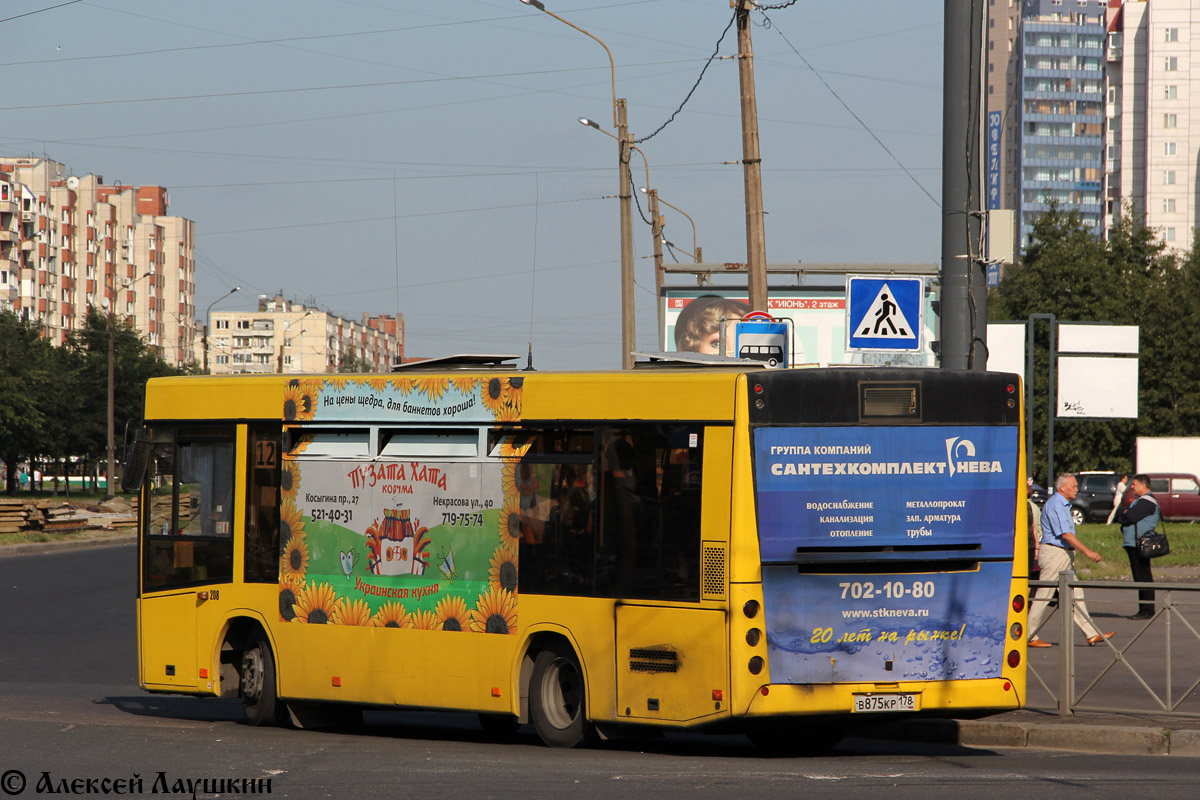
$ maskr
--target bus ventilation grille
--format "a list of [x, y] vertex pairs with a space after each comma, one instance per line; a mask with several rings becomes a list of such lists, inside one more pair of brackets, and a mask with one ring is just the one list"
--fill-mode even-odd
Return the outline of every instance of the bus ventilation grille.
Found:
[[663, 649], [631, 648], [629, 652], [630, 661], [629, 666], [631, 672], [660, 673], [676, 673], [680, 667], [677, 653], [671, 650]]
[[703, 600], [723, 600], [725, 596], [726, 574], [726, 548], [724, 543], [714, 542], [704, 542], [702, 549], [701, 580], [701, 595]]

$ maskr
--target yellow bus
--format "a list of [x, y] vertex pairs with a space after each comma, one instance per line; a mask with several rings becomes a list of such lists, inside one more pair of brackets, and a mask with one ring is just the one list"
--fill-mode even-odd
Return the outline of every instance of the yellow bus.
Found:
[[375, 375], [181, 377], [152, 379], [147, 386], [144, 431], [126, 470], [127, 484], [141, 488], [138, 613], [139, 684], [147, 691], [241, 698], [248, 723], [315, 725], [330, 711], [420, 708], [478, 712], [485, 729], [500, 732], [529, 721], [546, 744], [565, 747], [641, 729], [696, 728], [745, 731], [755, 741], [804, 747], [832, 746], [850, 725], [898, 715], [968, 714], [1019, 708], [1025, 695], [1026, 516], [1019, 379], [1007, 374], [895, 368], [640, 368], [624, 372], [548, 373], [450, 363]]

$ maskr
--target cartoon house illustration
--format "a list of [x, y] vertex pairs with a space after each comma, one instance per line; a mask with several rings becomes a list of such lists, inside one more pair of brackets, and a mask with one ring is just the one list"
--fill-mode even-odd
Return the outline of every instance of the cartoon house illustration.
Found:
[[412, 521], [410, 509], [385, 509], [382, 525], [377, 522], [368, 529], [368, 569], [376, 575], [423, 575], [428, 565], [429, 557], [426, 549], [430, 540], [426, 535], [427, 529]]

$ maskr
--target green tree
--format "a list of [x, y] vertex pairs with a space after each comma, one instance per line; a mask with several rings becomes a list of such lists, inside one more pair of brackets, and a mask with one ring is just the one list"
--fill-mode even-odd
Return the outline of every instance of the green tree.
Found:
[[38, 452], [47, 422], [46, 414], [41, 404], [50, 378], [49, 360], [52, 348], [41, 337], [39, 328], [24, 321], [14, 313], [3, 310], [0, 314], [0, 457], [6, 465], [6, 493], [11, 494], [16, 491], [17, 465], [20, 460]]
[[[1055, 420], [1055, 465], [1058, 472], [1102, 468], [1126, 471], [1133, 469], [1136, 435], [1190, 435], [1200, 433], [1200, 367], [1188, 354], [1200, 341], [1200, 260], [1194, 247], [1191, 257], [1182, 260], [1169, 253], [1151, 230], [1127, 208], [1104, 242], [1085, 225], [1077, 212], [1066, 213], [1054, 207], [1035, 220], [1032, 238], [1022, 263], [1009, 271], [988, 301], [991, 320], [1023, 320], [1033, 313], [1053, 313], [1059, 322], [1102, 322], [1140, 326], [1139, 413], [1138, 420]], [[1029, 459], [1036, 470], [1046, 463], [1049, 325], [1039, 323], [1035, 336], [1035, 367], [1034, 450]]]

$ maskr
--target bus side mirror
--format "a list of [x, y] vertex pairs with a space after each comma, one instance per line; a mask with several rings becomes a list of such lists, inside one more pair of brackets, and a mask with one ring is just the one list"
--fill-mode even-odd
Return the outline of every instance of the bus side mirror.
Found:
[[150, 442], [138, 436], [130, 446], [124, 460], [121, 483], [122, 492], [130, 493], [139, 491], [144, 481], [150, 458]]

